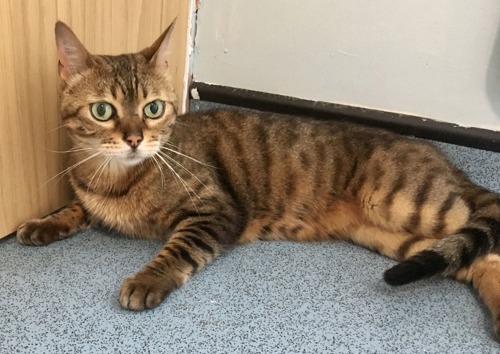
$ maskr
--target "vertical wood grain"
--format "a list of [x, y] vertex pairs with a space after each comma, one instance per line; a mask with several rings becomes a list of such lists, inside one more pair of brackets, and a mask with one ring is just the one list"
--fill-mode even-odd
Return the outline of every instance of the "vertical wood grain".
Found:
[[0, 154], [0, 238], [14, 231], [20, 223], [28, 219], [45, 215], [66, 204], [70, 196], [66, 178], [50, 180], [64, 169], [65, 154], [53, 152], [67, 149], [67, 141], [58, 112], [58, 95], [59, 83], [54, 35], [54, 23], [60, 19], [70, 25], [88, 49], [93, 53], [112, 54], [136, 51], [150, 45], [162, 32], [174, 18], [178, 19], [173, 38], [174, 51], [170, 63], [177, 93], [180, 98], [184, 90], [183, 83], [185, 68], [185, 45], [187, 38], [187, 24], [190, 7], [190, 0], [0, 0], [0, 131], [2, 136]]
[[56, 57], [53, 48], [54, 37], [51, 29], [56, 19], [56, 1], [30, 1], [0, 0], [0, 129], [3, 138], [0, 153], [0, 166], [1, 170], [0, 189], [1, 206], [0, 213], [0, 237], [12, 232], [23, 219], [44, 215], [62, 205], [66, 196], [64, 183], [45, 183], [62, 169], [62, 156], [48, 151], [61, 149], [60, 142], [61, 129], [56, 129], [60, 124], [57, 111], [57, 74], [55, 65]]

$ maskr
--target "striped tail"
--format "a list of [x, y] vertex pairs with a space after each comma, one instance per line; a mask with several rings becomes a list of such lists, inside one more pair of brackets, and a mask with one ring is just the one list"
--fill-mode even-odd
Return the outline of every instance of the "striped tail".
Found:
[[[474, 211], [469, 223], [455, 234], [440, 240], [431, 248], [421, 251], [384, 272], [384, 280], [389, 284], [395, 286], [402, 285], [438, 274], [451, 275], [457, 272], [460, 268], [469, 266], [475, 259], [490, 252], [499, 245], [500, 231], [500, 195], [481, 189], [480, 194], [470, 199]], [[478, 187], [474, 186], [477, 193]]]

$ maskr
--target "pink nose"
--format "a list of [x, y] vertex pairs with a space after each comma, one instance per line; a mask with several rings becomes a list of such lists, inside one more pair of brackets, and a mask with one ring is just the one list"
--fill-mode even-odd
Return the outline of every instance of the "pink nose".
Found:
[[143, 137], [139, 135], [129, 135], [131, 136], [127, 136], [125, 140], [130, 147], [134, 149], [138, 147], [142, 141], [143, 139]]

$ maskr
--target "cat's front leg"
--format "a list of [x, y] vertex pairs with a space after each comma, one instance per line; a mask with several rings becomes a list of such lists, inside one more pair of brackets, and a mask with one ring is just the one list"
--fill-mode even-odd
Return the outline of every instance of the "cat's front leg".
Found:
[[88, 215], [82, 206], [79, 201], [74, 201], [66, 207], [52, 214], [40, 219], [35, 219], [27, 221], [20, 226], [17, 231], [16, 237], [19, 242], [26, 245], [35, 245], [37, 246], [46, 245], [55, 241], [64, 239], [89, 226], [89, 220]]
[[154, 259], [136, 274], [125, 279], [121, 286], [119, 297], [119, 301], [124, 308], [132, 310], [141, 310], [153, 308], [159, 305], [171, 292], [180, 287], [197, 271], [201, 269], [226, 250], [234, 243], [241, 232], [241, 224], [234, 215], [192, 212], [188, 218], [175, 221], [177, 224], [171, 237]]

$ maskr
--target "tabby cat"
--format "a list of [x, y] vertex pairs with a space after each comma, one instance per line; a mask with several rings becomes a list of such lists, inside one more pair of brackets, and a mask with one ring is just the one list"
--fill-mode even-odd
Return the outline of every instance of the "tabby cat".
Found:
[[71, 150], [69, 174], [75, 197], [70, 205], [45, 218], [27, 221], [18, 228], [17, 238], [22, 244], [43, 245], [66, 238], [91, 225], [105, 225], [129, 236], [165, 240], [165, 245], [143, 269], [124, 280], [118, 297], [125, 309], [142, 310], [156, 307], [173, 291], [183, 285], [193, 274], [236, 245], [261, 240], [292, 240], [296, 241], [349, 240], [401, 262], [384, 273], [384, 278], [390, 285], [400, 285], [440, 273], [473, 284], [492, 313], [495, 333], [500, 336], [500, 256], [496, 253], [500, 234], [500, 195], [473, 184], [462, 172], [450, 164], [435, 146], [387, 132], [341, 123], [315, 121], [264, 113], [223, 110], [177, 116], [177, 103], [170, 78], [167, 59], [173, 23], [152, 46], [137, 53], [116, 56], [90, 55], [68, 26], [58, 21], [55, 28], [62, 85], [61, 116], [75, 146]]

